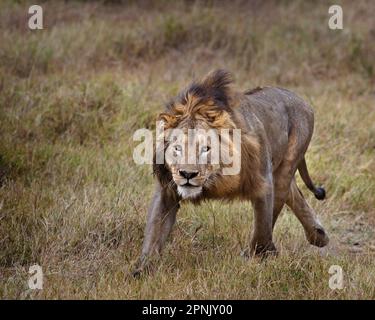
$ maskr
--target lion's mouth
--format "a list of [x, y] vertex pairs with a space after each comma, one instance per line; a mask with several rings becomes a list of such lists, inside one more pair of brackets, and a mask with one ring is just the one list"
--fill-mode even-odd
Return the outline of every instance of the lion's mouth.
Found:
[[201, 181], [195, 181], [195, 179], [179, 179], [174, 178], [174, 182], [178, 185], [177, 186], [190, 188], [201, 187]]
[[189, 181], [184, 184], [180, 186], [184, 187], [196, 187], [198, 186], [191, 184]]

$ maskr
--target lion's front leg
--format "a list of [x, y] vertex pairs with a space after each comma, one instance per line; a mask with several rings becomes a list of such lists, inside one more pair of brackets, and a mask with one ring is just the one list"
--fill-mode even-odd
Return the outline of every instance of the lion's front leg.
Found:
[[171, 231], [176, 219], [176, 215], [179, 207], [179, 201], [173, 191], [169, 189], [166, 190], [158, 185], [153, 198], [148, 214], [143, 245], [142, 252], [133, 275], [137, 276], [148, 266], [152, 257], [160, 254], [163, 247]]
[[273, 205], [274, 198], [273, 195], [273, 190], [272, 175], [270, 174], [267, 182], [268, 186], [267, 191], [263, 196], [258, 197], [252, 201], [253, 205], [254, 213], [254, 224], [252, 236], [250, 242], [250, 254], [263, 254], [271, 252], [276, 252], [276, 249], [273, 243], [272, 238]]

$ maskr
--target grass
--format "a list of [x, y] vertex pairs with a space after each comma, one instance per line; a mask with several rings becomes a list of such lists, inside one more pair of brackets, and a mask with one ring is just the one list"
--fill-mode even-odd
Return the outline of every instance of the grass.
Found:
[[[27, 30], [27, 1], [7, 1], [0, 3], [0, 295], [4, 299], [98, 298], [103, 299], [169, 298], [296, 299], [374, 299], [375, 211], [375, 177], [374, 36], [373, 1], [340, 2], [344, 11], [344, 30], [328, 29], [328, 4], [324, 2], [287, 1], [218, 3], [208, 2], [175, 2], [95, 1], [44, 2], [44, 30]], [[232, 70], [239, 88], [245, 89], [261, 85], [275, 85], [294, 90], [313, 105], [316, 115], [315, 133], [307, 155], [308, 164], [313, 179], [327, 188], [328, 200], [317, 202], [303, 186], [303, 191], [321, 219], [331, 238], [330, 246], [323, 249], [312, 248], [305, 239], [302, 228], [294, 216], [286, 209], [278, 222], [274, 236], [281, 255], [264, 261], [244, 261], [239, 253], [246, 247], [252, 223], [251, 204], [238, 202], [230, 204], [211, 202], [199, 207], [184, 205], [179, 213], [177, 225], [154, 274], [137, 280], [129, 278], [128, 274], [141, 249], [146, 213], [153, 189], [153, 179], [150, 166], [137, 166], [132, 159], [133, 143], [132, 134], [138, 128], [155, 128], [154, 120], [165, 102], [192, 79], [218, 67]], [[28, 268], [36, 262], [42, 266], [45, 275], [43, 291], [27, 291]], [[344, 290], [331, 290], [328, 285], [330, 265], [340, 265], [344, 272]]]

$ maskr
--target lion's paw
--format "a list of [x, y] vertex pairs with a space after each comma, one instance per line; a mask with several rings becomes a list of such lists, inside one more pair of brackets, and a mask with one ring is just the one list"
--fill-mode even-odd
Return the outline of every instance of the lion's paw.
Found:
[[319, 226], [315, 227], [313, 228], [315, 229], [307, 233], [306, 231], [306, 237], [310, 244], [311, 244], [318, 247], [322, 247], [326, 246], [329, 242], [329, 238], [326, 233], [323, 227]]

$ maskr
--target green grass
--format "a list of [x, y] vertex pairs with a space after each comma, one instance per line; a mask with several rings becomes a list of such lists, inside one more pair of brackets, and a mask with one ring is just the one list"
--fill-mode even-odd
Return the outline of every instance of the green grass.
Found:
[[[115, 3], [101, 2], [44, 2], [45, 30], [31, 31], [26, 28], [27, 1], [7, 1], [0, 3], [0, 297], [29, 299], [64, 298], [115, 298], [130, 299], [141, 298], [326, 299], [374, 299], [375, 211], [375, 157], [374, 58], [374, 2], [341, 2], [344, 12], [344, 30], [328, 30], [328, 4], [324, 2], [234, 2], [229, 5], [198, 2]], [[137, 166], [132, 159], [133, 143], [132, 134], [139, 128], [154, 128], [156, 116], [165, 102], [192, 79], [218, 67], [233, 71], [238, 88], [246, 89], [260, 85], [275, 85], [294, 90], [314, 106], [316, 117], [315, 133], [307, 155], [308, 165], [314, 180], [327, 188], [328, 200], [317, 202], [303, 186], [303, 191], [329, 233], [331, 241], [327, 248], [317, 249], [309, 245], [296, 218], [286, 208], [277, 225], [274, 236], [280, 255], [265, 261], [243, 259], [240, 254], [247, 246], [252, 223], [252, 211], [249, 203], [241, 202], [228, 203], [210, 202], [198, 207], [184, 205], [178, 215], [178, 223], [153, 274], [134, 281], [128, 274], [140, 252], [147, 208], [153, 191], [153, 179], [150, 166]], [[44, 288], [40, 291], [27, 291], [28, 268], [35, 263], [41, 264], [45, 274]], [[344, 271], [344, 290], [331, 290], [328, 285], [330, 265], [340, 265]]]

